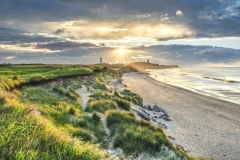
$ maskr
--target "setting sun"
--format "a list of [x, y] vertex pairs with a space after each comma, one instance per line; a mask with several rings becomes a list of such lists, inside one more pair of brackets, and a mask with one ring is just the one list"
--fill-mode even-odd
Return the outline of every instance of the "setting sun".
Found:
[[123, 48], [121, 48], [114, 51], [116, 52], [116, 53], [120, 55], [123, 55], [128, 51]]
[[115, 52], [116, 54], [121, 55], [126, 55], [124, 54], [131, 52], [123, 47], [122, 48], [116, 49]]

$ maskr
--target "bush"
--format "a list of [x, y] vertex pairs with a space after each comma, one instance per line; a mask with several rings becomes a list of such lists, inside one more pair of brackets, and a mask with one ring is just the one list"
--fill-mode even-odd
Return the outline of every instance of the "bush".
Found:
[[100, 117], [96, 114], [98, 113], [94, 113], [92, 117], [93, 119], [94, 120], [98, 122], [100, 122]]
[[4, 97], [0, 97], [0, 105], [4, 105], [6, 102], [5, 98]]

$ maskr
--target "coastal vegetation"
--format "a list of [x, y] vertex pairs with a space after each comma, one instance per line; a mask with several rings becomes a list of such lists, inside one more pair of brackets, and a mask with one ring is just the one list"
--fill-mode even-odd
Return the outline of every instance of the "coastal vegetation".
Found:
[[93, 65], [89, 66], [69, 65], [9, 65], [5, 66], [1, 66], [0, 75], [0, 88], [8, 90], [10, 90], [18, 86], [25, 84], [32, 84], [34, 83], [46, 81], [63, 77], [68, 77], [80, 75], [89, 75], [93, 74], [94, 71], [99, 71], [103, 69], [103, 67], [101, 66]]
[[[1, 129], [0, 138], [0, 159], [105, 159], [109, 159], [107, 150], [110, 143], [113, 143], [114, 149], [120, 147], [123, 151], [125, 155], [147, 153], [154, 156], [156, 153], [167, 154], [169, 150], [176, 154], [179, 159], [194, 159], [179, 148], [170, 143], [162, 128], [152, 126], [150, 123], [144, 120], [137, 120], [135, 114], [131, 109], [131, 104], [142, 106], [142, 98], [138, 95], [126, 89], [120, 91], [111, 89], [107, 86], [111, 82], [121, 83], [121, 72], [119, 71], [122, 66], [116, 66], [112, 69], [97, 65], [86, 66], [70, 65], [12, 65], [1, 67], [0, 76], [0, 131]], [[89, 94], [89, 98], [85, 111], [78, 90], [85, 86]], [[106, 131], [103, 122], [105, 116], [107, 126], [110, 131], [110, 136]], [[167, 147], [168, 151], [163, 152], [163, 147]], [[77, 76], [86, 76], [81, 78]]]

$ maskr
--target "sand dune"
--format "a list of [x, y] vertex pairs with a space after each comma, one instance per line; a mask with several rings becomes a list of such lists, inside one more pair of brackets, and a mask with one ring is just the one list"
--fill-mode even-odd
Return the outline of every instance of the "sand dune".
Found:
[[148, 104], [152, 105], [156, 104], [165, 109], [171, 117], [174, 125], [165, 131], [170, 135], [176, 139], [172, 143], [178, 144], [184, 147], [184, 149], [195, 155], [212, 157], [215, 159], [232, 159], [236, 160], [240, 159], [240, 106], [238, 105], [202, 95], [189, 91], [162, 83], [150, 78], [146, 74], [134, 73], [125, 73], [123, 76], [123, 83], [127, 85], [129, 89], [141, 95], [144, 101], [144, 104]]

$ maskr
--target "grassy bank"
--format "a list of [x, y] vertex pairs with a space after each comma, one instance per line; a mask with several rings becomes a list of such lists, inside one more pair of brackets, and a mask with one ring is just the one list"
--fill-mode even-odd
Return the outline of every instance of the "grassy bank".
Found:
[[[99, 89], [88, 97], [90, 97], [86, 111], [91, 113], [92, 112], [97, 112], [105, 114], [107, 126], [108, 126], [111, 132], [108, 143], [113, 143], [113, 147], [116, 148], [120, 147], [123, 151], [125, 155], [138, 155], [144, 153], [153, 156], [158, 156], [158, 158], [161, 153], [161, 158], [184, 159], [195, 159], [187, 154], [180, 148], [175, 147], [168, 139], [164, 132], [162, 128], [158, 127], [154, 127], [149, 121], [141, 120], [137, 120], [135, 115], [131, 108], [131, 103], [134, 103], [136, 105], [142, 106], [142, 98], [137, 94], [133, 93], [129, 90], [115, 91], [103, 90]], [[99, 81], [108, 83], [108, 79], [106, 74], [105, 76], [97, 77], [97, 79], [101, 79]], [[172, 153], [176, 156], [171, 157]], [[119, 81], [118, 78], [114, 81]]]
[[[73, 66], [55, 65], [51, 66], [37, 65], [33, 66], [28, 65], [24, 66], [7, 66], [1, 67], [0, 98], [0, 159], [104, 159], [108, 159], [106, 149], [111, 141], [114, 148], [121, 147], [126, 155], [145, 153], [152, 155], [159, 153], [168, 154], [161, 147], [164, 146], [175, 153], [181, 159], [190, 159], [188, 155], [179, 149], [173, 146], [168, 140], [162, 129], [153, 127], [149, 122], [142, 120], [137, 120], [131, 109], [131, 102], [142, 107], [142, 98], [129, 90], [116, 91], [108, 89], [106, 85], [112, 81], [121, 83], [121, 72], [117, 72], [100, 66]], [[35, 82], [32, 80], [39, 76], [47, 80], [53, 79], [59, 77], [77, 76], [78, 75], [91, 75], [91, 77], [79, 79], [73, 78], [64, 79], [59, 83], [54, 83], [42, 84], [38, 86], [25, 86], [18, 90], [14, 88], [17, 84]], [[86, 110], [82, 111], [82, 104], [78, 92], [76, 92], [84, 86], [90, 94]], [[105, 115], [107, 125], [111, 131], [111, 135], [106, 134], [100, 115]], [[39, 82], [43, 81], [40, 78]]]
[[[37, 86], [32, 87], [28, 86], [24, 87], [20, 90], [14, 89], [14, 86], [22, 83], [31, 82], [40, 76], [46, 79], [52, 79], [58, 77], [76, 76], [79, 75], [93, 74], [95, 69], [99, 69], [99, 67], [91, 66], [87, 67], [77, 66], [46, 66], [42, 65], [28, 66], [9, 66], [1, 67], [1, 80], [0, 84], [2, 87], [0, 90], [0, 138], [0, 159], [90, 159], [106, 159], [106, 153], [103, 149], [106, 134], [99, 121], [88, 116], [81, 110], [81, 103], [79, 99], [79, 95], [75, 92], [75, 88], [79, 87], [83, 84], [90, 83], [87, 81], [79, 81], [72, 79], [65, 80], [62, 86], [57, 85]], [[92, 84], [98, 86], [99, 84], [93, 81]], [[9, 87], [14, 90], [9, 91]], [[42, 81], [42, 79], [38, 79], [38, 81]], [[69, 84], [75, 84], [70, 86]]]
[[68, 77], [80, 75], [91, 75], [96, 71], [101, 71], [103, 68], [103, 66], [92, 65], [90, 66], [69, 65], [9, 65], [7, 66], [1, 66], [0, 69], [0, 88], [8, 90], [10, 90], [20, 85], [25, 84], [38, 83], [38, 82], [50, 80], [55, 79], [62, 77]]

